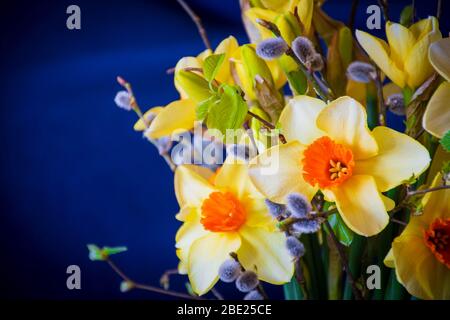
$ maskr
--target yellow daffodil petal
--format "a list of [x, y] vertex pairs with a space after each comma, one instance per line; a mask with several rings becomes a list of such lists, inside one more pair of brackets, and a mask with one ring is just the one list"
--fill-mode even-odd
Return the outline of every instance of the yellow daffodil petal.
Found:
[[239, 46], [237, 40], [233, 36], [229, 36], [229, 37], [223, 40], [217, 47], [214, 54], [225, 54], [224, 60], [215, 78], [221, 83], [228, 83], [232, 85], [233, 81], [231, 76], [230, 63], [229, 59], [233, 56], [234, 52], [238, 49]]
[[382, 194], [380, 194], [382, 200], [385, 206], [386, 211], [390, 211], [390, 210], [394, 209], [395, 205], [395, 201], [386, 196], [385, 196]]
[[191, 130], [193, 128], [196, 117], [195, 112], [196, 104], [193, 100], [187, 99], [175, 101], [166, 106], [155, 118], [150, 125], [149, 129], [145, 133], [147, 137], [154, 139], [166, 136], [170, 136], [175, 133]]
[[[144, 113], [143, 118], [147, 121], [161, 112], [164, 108], [165, 107], [158, 106], [150, 109], [146, 112]], [[136, 131], [144, 131], [146, 128], [146, 124], [144, 124], [143, 120], [140, 118], [134, 125], [133, 129]]]
[[435, 176], [441, 171], [442, 167], [445, 162], [450, 162], [450, 152], [446, 152], [443, 148], [441, 144], [439, 144], [436, 150], [431, 163], [430, 168], [427, 174], [427, 180], [426, 184], [430, 184], [433, 183]]
[[405, 62], [404, 69], [407, 74], [407, 83], [410, 88], [416, 88], [420, 86], [423, 82], [433, 74], [434, 70], [430, 63], [428, 59], [428, 51], [431, 44], [432, 43], [442, 38], [441, 32], [437, 29], [432, 31], [417, 42], [415, 44], [411, 49], [409, 53], [405, 58]]
[[429, 60], [437, 72], [448, 81], [450, 82], [450, 37], [448, 37], [437, 41], [431, 44], [429, 50]]
[[[250, 34], [252, 43], [256, 43], [264, 39], [273, 37], [273, 34], [269, 30], [257, 23], [257, 19], [262, 19], [273, 22], [279, 14], [274, 11], [261, 8], [254, 7], [244, 11], [244, 15], [248, 18], [252, 25], [252, 33]], [[254, 32], [255, 28], [258, 32]]]
[[299, 17], [302, 24], [304, 28], [305, 34], [309, 34], [309, 33], [311, 26], [313, 13], [314, 5], [314, 1], [312, 0], [301, 0], [298, 5], [297, 8]]
[[414, 46], [415, 40], [414, 34], [407, 28], [402, 25], [397, 23], [393, 23], [388, 21], [386, 24], [386, 34], [389, 44], [391, 51], [391, 56], [398, 66], [403, 66], [404, 60], [407, 56], [412, 47]]
[[320, 137], [325, 135], [325, 133], [317, 127], [315, 123], [319, 113], [327, 106], [322, 100], [303, 95], [299, 95], [291, 99], [283, 110], [280, 116], [279, 121], [282, 127], [283, 134], [288, 141], [299, 140], [303, 145], [308, 145]]
[[317, 127], [325, 132], [332, 139], [336, 142], [345, 145], [351, 149], [356, 160], [368, 158], [377, 154], [378, 150], [378, 146], [367, 125], [367, 116], [364, 107], [357, 101], [350, 97], [340, 97], [332, 102], [325, 108], [319, 114], [316, 121]]
[[423, 120], [422, 124], [424, 129], [428, 131], [431, 134], [441, 139], [445, 133], [450, 129], [450, 82], [443, 82], [434, 93], [429, 101], [425, 112], [423, 116]]
[[296, 192], [303, 194], [310, 200], [318, 190], [307, 183], [303, 178], [303, 171], [301, 165], [304, 147], [297, 141], [293, 141], [285, 144], [275, 146], [267, 150], [263, 153], [256, 157], [250, 162], [249, 169], [250, 178], [258, 190], [271, 200], [280, 203], [285, 203], [285, 198], [289, 193]]
[[185, 206], [200, 207], [202, 204], [204, 199], [208, 198], [211, 193], [217, 190], [206, 180], [191, 168], [193, 166], [187, 165], [182, 165], [177, 168], [175, 172], [174, 184], [176, 197], [181, 208]]
[[263, 198], [257, 198], [247, 197], [241, 200], [241, 202], [245, 209], [246, 215], [247, 213], [246, 220], [246, 225], [253, 227], [259, 227], [267, 229], [269, 231], [275, 231], [277, 227], [276, 228], [276, 223], [274, 218], [270, 214]]
[[395, 268], [395, 262], [392, 248], [391, 248], [383, 261], [386, 266], [390, 268]]
[[274, 284], [282, 284], [290, 281], [294, 271], [294, 265], [293, 260], [288, 251], [285, 244], [286, 240], [285, 234], [279, 231], [273, 232], [268, 231], [262, 228], [255, 228], [247, 226], [243, 226], [239, 231], [242, 241], [242, 245], [237, 253], [240, 261], [245, 269], [255, 271], [258, 275], [258, 279]]
[[218, 271], [221, 264], [226, 260], [230, 258], [229, 253], [237, 251], [241, 245], [241, 240], [239, 234], [234, 232], [218, 233], [211, 232], [195, 241], [192, 245], [189, 251], [188, 264], [188, 275], [193, 291], [198, 294], [201, 295], [209, 291], [218, 280]]
[[177, 256], [180, 260], [178, 264], [178, 273], [181, 274], [186, 275], [188, 271], [187, 268], [187, 263], [185, 261], [181, 260], [181, 250], [177, 248], [176, 253]]
[[199, 216], [199, 208], [190, 206], [188, 205], [186, 205], [179, 209], [181, 210], [176, 214], [175, 218], [180, 221], [186, 221], [194, 219]]
[[370, 176], [364, 175], [354, 175], [343, 184], [333, 190], [334, 195], [337, 207], [341, 216], [348, 227], [356, 233], [365, 236], [372, 236], [377, 234], [385, 228], [389, 221], [389, 217], [382, 199], [381, 198], [374, 179]]
[[177, 255], [181, 262], [187, 267], [187, 263], [189, 255], [190, 248], [193, 242], [200, 238], [204, 236], [209, 233], [203, 227], [203, 226], [199, 221], [199, 217], [196, 219], [198, 220], [185, 222], [178, 230], [176, 236], [176, 241]]
[[383, 192], [391, 189], [399, 185], [413, 175], [418, 176], [427, 169], [430, 159], [428, 151], [417, 141], [406, 135], [389, 128], [380, 126], [375, 128], [372, 133], [375, 138], [379, 148], [378, 154], [374, 157], [356, 162], [354, 170], [354, 174], [372, 175], [375, 179], [379, 190]]
[[[181, 70], [185, 69], [186, 68], [202, 68], [203, 66], [203, 60], [196, 57], [192, 57], [188, 56], [190, 57], [184, 57], [178, 61], [175, 67], [175, 74]], [[185, 99], [189, 97], [188, 96], [187, 93], [183, 90], [182, 86], [177, 81], [176, 77], [174, 77], [174, 84], [181, 97], [181, 99]]]
[[[427, 280], [428, 277], [433, 277], [433, 275], [436, 271], [433, 267], [439, 263], [432, 254], [430, 250], [426, 246], [424, 242], [423, 236], [413, 235], [402, 235], [394, 240], [392, 246], [395, 263], [397, 279], [407, 290], [411, 294], [421, 299], [432, 299], [431, 293], [428, 289]], [[421, 269], [421, 274], [417, 271]], [[428, 269], [422, 266], [428, 266]], [[444, 279], [440, 279], [440, 281], [444, 281]]]
[[[238, 198], [242, 198], [247, 195], [251, 195], [262, 198], [262, 196], [257, 190], [252, 183], [249, 178], [248, 168], [247, 164], [243, 163], [235, 162], [231, 162], [227, 163], [228, 157], [227, 159], [216, 175], [214, 184], [218, 188], [225, 188], [230, 191], [234, 193]], [[236, 161], [240, 161], [237, 158]]]
[[363, 48], [374, 61], [383, 72], [395, 83], [399, 86], [403, 88], [405, 84], [405, 80], [404, 76], [402, 72], [389, 57], [389, 48], [386, 42], [360, 30], [356, 30], [356, 38]]
[[[441, 190], [435, 191], [426, 194], [422, 200], [422, 202], [424, 205], [424, 210], [422, 215], [418, 217], [422, 220], [428, 225], [437, 218], [450, 218], [450, 189], [445, 189]], [[442, 184], [442, 178], [441, 174], [437, 174], [435, 178], [431, 187], [436, 187]]]
[[420, 20], [409, 27], [409, 29], [413, 34], [417, 42], [420, 40], [435, 28], [436, 30], [438, 27], [438, 22], [436, 18], [431, 16], [427, 18]]

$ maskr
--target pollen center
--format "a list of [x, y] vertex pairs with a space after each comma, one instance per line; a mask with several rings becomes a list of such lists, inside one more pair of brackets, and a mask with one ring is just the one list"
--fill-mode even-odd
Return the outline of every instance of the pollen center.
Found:
[[352, 175], [352, 171], [355, 164], [353, 158], [353, 154], [351, 150], [343, 145], [336, 143], [328, 137], [324, 136], [314, 141], [304, 152], [304, 158], [302, 159], [303, 167], [303, 176], [306, 181], [313, 186], [317, 184], [323, 189], [338, 186], [346, 180]]
[[437, 218], [430, 226], [429, 229], [424, 232], [425, 243], [434, 255], [436, 259], [447, 266], [447, 268], [450, 268], [450, 218], [444, 219]]
[[238, 199], [230, 192], [212, 192], [206, 200], [204, 200], [201, 209], [201, 222], [206, 230], [214, 232], [220, 232], [237, 231], [246, 220], [246, 213], [244, 208]]

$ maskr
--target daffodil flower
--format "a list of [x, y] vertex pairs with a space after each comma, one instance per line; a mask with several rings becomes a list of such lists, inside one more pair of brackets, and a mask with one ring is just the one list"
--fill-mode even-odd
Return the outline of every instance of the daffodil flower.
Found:
[[389, 79], [402, 88], [408, 87], [414, 89], [420, 86], [426, 79], [432, 75], [433, 69], [427, 58], [429, 45], [442, 37], [439, 30], [438, 21], [435, 17], [429, 17], [418, 22], [407, 28], [398, 23], [386, 22], [386, 32], [388, 43], [365, 32], [358, 30], [356, 32], [356, 36], [360, 44], [370, 57], [386, 75]]
[[450, 38], [444, 38], [432, 44], [429, 49], [429, 60], [435, 69], [446, 81], [441, 84], [430, 99], [423, 117], [422, 125], [429, 133], [441, 139], [445, 133], [450, 129], [450, 109], [449, 105], [450, 97]]
[[387, 211], [392, 209], [394, 205], [393, 201], [381, 194], [399, 185], [413, 175], [417, 176], [426, 170], [429, 164], [430, 158], [427, 150], [418, 142], [406, 135], [385, 127], [376, 127], [372, 132], [368, 129], [365, 109], [360, 103], [349, 97], [341, 97], [327, 105], [321, 100], [306, 96], [297, 96], [290, 101], [280, 116], [282, 131], [288, 142], [268, 149], [250, 162], [250, 175], [254, 184], [266, 197], [275, 202], [284, 203], [287, 195], [293, 192], [303, 193], [310, 200], [320, 188], [327, 200], [335, 203], [344, 221], [352, 230], [361, 235], [370, 236], [377, 234], [387, 225], [389, 218]]
[[177, 233], [176, 238], [177, 255], [180, 259], [179, 273], [187, 273], [193, 289], [196, 293], [202, 295], [211, 289], [218, 280], [218, 271], [221, 264], [228, 259], [231, 252], [236, 252], [240, 262], [247, 270], [251, 270], [257, 273], [259, 279], [274, 284], [282, 284], [290, 281], [293, 274], [294, 267], [292, 259], [285, 245], [286, 238], [285, 234], [277, 229], [275, 221], [270, 215], [264, 201], [264, 197], [253, 187], [248, 176], [248, 170], [246, 165], [237, 161], [226, 161], [215, 176], [210, 170], [192, 165], [186, 165], [178, 167], [175, 174], [175, 190], [180, 209], [176, 219], [184, 222]]
[[[410, 294], [421, 299], [429, 299], [450, 300], [450, 189], [428, 193], [423, 199], [424, 207], [422, 215], [418, 216], [412, 216], [407, 226], [400, 236], [394, 240], [391, 250], [384, 261], [387, 266], [395, 268], [398, 281], [404, 286]], [[441, 176], [437, 175], [432, 186], [437, 186], [442, 180]]]

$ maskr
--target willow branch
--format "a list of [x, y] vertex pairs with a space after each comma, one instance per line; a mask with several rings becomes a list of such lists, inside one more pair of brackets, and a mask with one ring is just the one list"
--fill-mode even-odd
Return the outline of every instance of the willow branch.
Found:
[[202, 39], [206, 48], [212, 50], [212, 48], [205, 29], [202, 24], [200, 17], [196, 14], [184, 0], [177, 0], [177, 1], [184, 10], [190, 17], [195, 24]]
[[[251, 116], [261, 122], [267, 129], [272, 130], [276, 129], [276, 127], [272, 124], [258, 115], [250, 111], [247, 111], [247, 114]], [[282, 143], [286, 145], [287, 141], [283, 134], [279, 133], [279, 138]]]
[[125, 281], [131, 284], [132, 287], [139, 289], [157, 293], [170, 296], [176, 297], [184, 299], [199, 300], [204, 300], [203, 298], [189, 295], [184, 293], [168, 290], [136, 282], [130, 279], [109, 257], [105, 260], [113, 270], [118, 275]]

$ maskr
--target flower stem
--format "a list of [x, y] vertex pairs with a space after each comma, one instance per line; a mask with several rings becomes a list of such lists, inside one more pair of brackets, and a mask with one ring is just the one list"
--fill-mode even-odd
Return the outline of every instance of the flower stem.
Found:
[[351, 286], [354, 297], [358, 300], [362, 300], [362, 296], [360, 290], [357, 288], [355, 278], [354, 279], [351, 269], [350, 271], [350, 267], [347, 256], [342, 245], [337, 238], [328, 220], [327, 219], [324, 223], [327, 228], [333, 242], [338, 252], [345, 272], [346, 272], [347, 276], [347, 281]]

